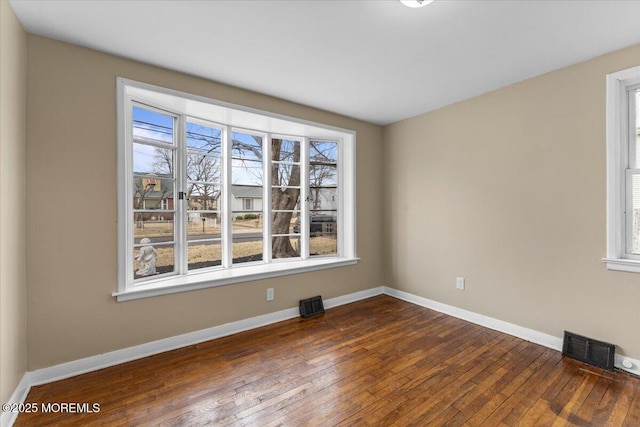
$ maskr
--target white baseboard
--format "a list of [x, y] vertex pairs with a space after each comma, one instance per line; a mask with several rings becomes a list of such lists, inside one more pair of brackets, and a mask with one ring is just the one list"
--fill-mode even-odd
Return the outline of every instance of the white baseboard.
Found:
[[[296, 307], [221, 325], [143, 344], [77, 360], [29, 372], [30, 384], [32, 386], [48, 383], [149, 356], [215, 339], [289, 319], [299, 316], [299, 309]], [[353, 302], [383, 293], [383, 287], [378, 287], [333, 298], [324, 301], [324, 306], [330, 308]]]
[[[8, 402], [0, 402], [5, 403], [19, 404], [24, 403], [29, 391], [31, 386], [30, 381], [30, 377], [29, 372], [26, 372], [22, 378]], [[19, 413], [17, 412], [6, 412], [2, 411], [0, 414], [0, 427], [8, 427], [12, 426], [16, 419]]]
[[348, 304], [354, 302], [372, 297], [378, 295], [384, 294], [384, 287], [380, 286], [381, 287], [371, 288], [366, 290], [353, 293], [333, 298], [323, 301], [323, 304], [326, 309]]
[[[384, 288], [384, 294], [434, 310], [485, 327], [517, 337], [558, 351], [562, 351], [563, 338], [554, 336], [493, 318], [456, 307], [452, 306], [385, 286]], [[640, 360], [634, 359], [617, 354], [615, 356], [615, 367], [636, 375], [640, 375]], [[624, 367], [622, 364], [625, 359], [632, 364], [631, 368]]]
[[[205, 329], [102, 354], [81, 359], [25, 373], [21, 381], [12, 396], [10, 403], [23, 403], [31, 387], [67, 378], [172, 350], [192, 345], [297, 317], [299, 316], [299, 308], [291, 308]], [[329, 299], [323, 302], [325, 308], [331, 308], [383, 294], [383, 287], [377, 287]], [[0, 416], [0, 427], [6, 427], [12, 426], [19, 413], [6, 412]]]
[[[635, 359], [625, 356], [619, 354], [615, 354], [615, 359], [614, 363], [615, 367], [635, 375], [640, 376], [640, 360]], [[630, 362], [632, 367], [628, 368], [622, 365], [624, 361]]]

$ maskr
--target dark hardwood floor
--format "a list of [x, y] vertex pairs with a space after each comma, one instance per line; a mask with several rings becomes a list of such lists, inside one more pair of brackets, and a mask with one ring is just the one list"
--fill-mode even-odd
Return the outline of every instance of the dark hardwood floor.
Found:
[[577, 425], [582, 426], [640, 426], [640, 378], [621, 372], [608, 372], [562, 357], [559, 352], [387, 296], [380, 296], [328, 310], [322, 317], [291, 320], [33, 388], [25, 402], [57, 402], [100, 403], [100, 412], [80, 414], [48, 413], [20, 414], [16, 426], [67, 425], [151, 425], [174, 426], [209, 425], [293, 426], [310, 425], [436, 426], [440, 425], [515, 426]]

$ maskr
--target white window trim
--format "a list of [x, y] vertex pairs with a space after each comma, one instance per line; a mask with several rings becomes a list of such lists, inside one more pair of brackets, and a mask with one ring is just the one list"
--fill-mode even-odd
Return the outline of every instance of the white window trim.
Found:
[[[257, 280], [356, 264], [359, 260], [356, 253], [356, 167], [355, 151], [356, 135], [354, 131], [308, 121], [237, 105], [122, 78], [117, 78], [118, 194], [118, 290], [112, 294], [119, 301], [123, 301]], [[186, 115], [216, 123], [223, 123], [236, 129], [254, 129], [259, 126], [261, 131], [269, 134], [290, 135], [300, 139], [339, 140], [339, 188], [344, 189], [337, 194], [340, 210], [339, 223], [343, 227], [338, 239], [338, 255], [286, 260], [273, 260], [262, 263], [242, 265], [231, 268], [191, 272], [187, 274], [148, 280], [132, 285], [132, 270], [130, 232], [128, 201], [121, 195], [129, 193], [130, 179], [128, 175], [131, 160], [125, 148], [130, 131], [126, 125], [129, 121], [127, 115], [131, 114], [127, 107], [132, 100], [158, 105], [182, 112]], [[224, 203], [229, 206], [231, 195], [227, 190]], [[230, 238], [231, 227], [226, 227], [225, 237]], [[307, 220], [303, 216], [301, 227], [307, 227]], [[268, 203], [263, 203], [263, 210], [268, 209]], [[269, 227], [269, 221], [265, 221], [265, 227]], [[265, 257], [271, 252], [269, 247]]]
[[627, 239], [626, 204], [629, 197], [626, 187], [626, 175], [629, 163], [629, 140], [630, 136], [628, 88], [640, 84], [640, 66], [638, 66], [607, 75], [606, 86], [607, 93], [606, 104], [606, 145], [607, 167], [607, 255], [603, 260], [609, 270], [613, 270], [640, 273], [640, 259], [636, 259], [627, 253], [626, 243]]
[[160, 279], [149, 285], [139, 285], [127, 291], [113, 293], [119, 302], [201, 289], [265, 279], [286, 275], [309, 272], [357, 264], [359, 259], [355, 258], [319, 257], [310, 260], [298, 261], [279, 260], [268, 264], [252, 265], [211, 272], [198, 272], [185, 276]]

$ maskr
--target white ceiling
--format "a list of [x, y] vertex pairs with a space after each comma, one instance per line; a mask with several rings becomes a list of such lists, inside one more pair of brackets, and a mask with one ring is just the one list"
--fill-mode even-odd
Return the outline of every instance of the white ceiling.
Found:
[[28, 32], [88, 47], [151, 64], [183, 72], [379, 124], [386, 124], [410, 117], [556, 69], [640, 42], [640, 1], [592, 0], [553, 1], [503, 0], [437, 1], [421, 9], [411, 9], [394, 0], [170, 1], [92, 1], [82, 0], [60, 1], [10, 0], [15, 12]]

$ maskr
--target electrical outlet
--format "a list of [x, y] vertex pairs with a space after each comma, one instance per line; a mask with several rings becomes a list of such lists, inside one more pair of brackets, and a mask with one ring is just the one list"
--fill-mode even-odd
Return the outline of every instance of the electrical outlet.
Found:
[[465, 279], [462, 277], [457, 277], [456, 280], [456, 288], [459, 290], [464, 290], [465, 288]]
[[266, 300], [269, 301], [275, 300], [274, 299], [274, 288], [268, 288], [267, 291], [266, 296]]

